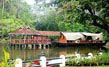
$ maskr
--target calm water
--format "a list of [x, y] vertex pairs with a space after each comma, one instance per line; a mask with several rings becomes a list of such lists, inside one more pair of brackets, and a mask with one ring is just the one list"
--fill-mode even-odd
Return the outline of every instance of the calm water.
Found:
[[[22, 58], [23, 60], [32, 59], [36, 59], [40, 57], [41, 53], [41, 52], [45, 52], [47, 57], [57, 57], [62, 54], [67, 55], [65, 56], [75, 54], [75, 51], [78, 49], [79, 50], [81, 54], [85, 55], [90, 52], [94, 54], [97, 54], [99, 52], [100, 48], [94, 47], [89, 47], [81, 46], [83, 47], [78, 46], [80, 47], [69, 47], [61, 48], [63, 47], [59, 48], [61, 47], [56, 48], [42, 49], [37, 49], [33, 50], [27, 49], [29, 50], [24, 49], [20, 50], [18, 49], [14, 50], [16, 49], [10, 49], [12, 50], [8, 49], [8, 50], [10, 54], [11, 58], [15, 59], [16, 58]], [[0, 56], [2, 56], [2, 50], [0, 47]], [[109, 49], [109, 42], [108, 45], [107, 44], [106, 48]]]

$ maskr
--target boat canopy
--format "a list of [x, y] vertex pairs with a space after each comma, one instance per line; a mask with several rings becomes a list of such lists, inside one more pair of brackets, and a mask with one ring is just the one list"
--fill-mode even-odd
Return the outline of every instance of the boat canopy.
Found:
[[85, 36], [80, 33], [76, 32], [63, 32], [61, 33], [65, 36], [66, 40], [77, 40], [81, 38], [85, 38], [83, 37]]
[[102, 40], [102, 34], [104, 33], [97, 33], [99, 34], [95, 33], [89, 33], [83, 32], [82, 34], [86, 36], [91, 36], [93, 40]]
[[102, 40], [102, 33], [96, 34], [98, 33], [92, 33], [80, 32], [62, 32], [62, 33], [66, 39], [67, 40], [71, 41], [70, 40], [76, 41], [74, 40], [80, 40], [78, 39], [82, 40], [86, 40], [87, 37], [91, 37], [93, 41], [94, 40]]

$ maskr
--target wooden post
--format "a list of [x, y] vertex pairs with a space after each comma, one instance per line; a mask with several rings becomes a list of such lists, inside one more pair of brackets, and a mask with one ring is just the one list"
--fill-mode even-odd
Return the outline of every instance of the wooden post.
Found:
[[33, 44], [34, 47], [32, 48], [36, 49], [36, 44]]
[[41, 49], [41, 44], [39, 44], [39, 49]]
[[28, 44], [26, 44], [26, 49], [28, 49]]
[[26, 44], [24, 44], [24, 49], [26, 49]]
[[46, 49], [46, 44], [43, 44], [43, 48]]

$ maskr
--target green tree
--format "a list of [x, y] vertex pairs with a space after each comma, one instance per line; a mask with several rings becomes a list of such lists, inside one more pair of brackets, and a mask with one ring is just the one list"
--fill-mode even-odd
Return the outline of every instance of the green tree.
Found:
[[33, 28], [34, 27], [33, 24], [33, 15], [32, 17], [33, 14], [31, 8], [26, 2], [22, 2], [22, 0], [1, 0], [0, 3], [0, 36], [1, 34], [0, 38], [3, 37], [1, 38], [8, 37], [8, 33], [13, 31], [17, 29], [22, 26], [27, 26], [28, 25], [32, 27]]
[[56, 14], [56, 12], [51, 10], [48, 14], [42, 15], [38, 15], [38, 18], [36, 19], [38, 19], [36, 23], [35, 24], [35, 28], [38, 30], [45, 30], [58, 31], [59, 29], [58, 24], [55, 20]]
[[62, 21], [68, 23], [72, 23], [77, 22], [78, 24], [78, 22], [84, 25], [86, 24], [93, 25], [96, 27], [98, 27], [104, 30], [109, 34], [109, 22], [108, 9], [106, 8], [109, 8], [108, 0], [62, 0], [57, 2], [60, 8], [61, 8], [63, 9], [59, 10], [61, 15], [63, 15], [64, 20]]

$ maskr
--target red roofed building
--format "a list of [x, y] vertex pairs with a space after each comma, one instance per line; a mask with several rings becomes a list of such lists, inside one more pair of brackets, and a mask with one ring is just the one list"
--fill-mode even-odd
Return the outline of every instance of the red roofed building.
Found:
[[51, 44], [51, 39], [47, 37], [50, 36], [59, 36], [60, 34], [60, 32], [48, 31], [43, 31], [31, 30], [29, 26], [25, 26], [27, 27], [21, 27], [18, 29], [8, 34], [10, 34], [10, 44]]

